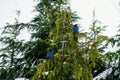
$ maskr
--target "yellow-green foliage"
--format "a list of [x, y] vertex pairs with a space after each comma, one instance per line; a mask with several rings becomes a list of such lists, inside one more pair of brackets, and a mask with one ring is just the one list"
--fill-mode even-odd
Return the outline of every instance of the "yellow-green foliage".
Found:
[[[40, 63], [37, 69], [37, 71], [34, 75], [32, 79], [33, 80], [92, 80], [93, 78], [92, 71], [92, 67], [95, 67], [96, 62], [99, 56], [99, 51], [97, 47], [97, 45], [98, 45], [104, 41], [100, 41], [102, 40], [106, 40], [106, 37], [98, 35], [96, 36], [93, 35], [96, 35], [96, 33], [94, 34], [92, 34], [94, 37], [89, 36], [87, 33], [84, 33], [80, 32], [76, 34], [73, 34], [72, 28], [73, 28], [72, 24], [72, 20], [71, 18], [72, 14], [70, 8], [71, 7], [65, 8], [63, 6], [61, 10], [60, 6], [61, 8], [61, 5], [57, 5], [59, 6], [56, 11], [56, 17], [57, 17], [55, 21], [55, 27], [51, 29], [50, 35], [49, 35], [52, 42], [51, 44], [55, 44], [53, 46], [58, 43], [55, 42], [58, 42], [62, 45], [58, 48], [58, 52], [54, 55], [54, 57], [50, 59], [46, 62]], [[78, 44], [82, 42], [74, 40], [74, 36], [77, 36], [79, 40], [80, 39], [85, 39], [85, 43], [83, 40], [82, 43], [84, 44]], [[44, 74], [47, 72], [49, 74]]]

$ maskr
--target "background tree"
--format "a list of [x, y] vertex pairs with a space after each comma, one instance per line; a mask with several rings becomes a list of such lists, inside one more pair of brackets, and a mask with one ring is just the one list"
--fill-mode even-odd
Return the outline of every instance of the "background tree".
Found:
[[17, 37], [20, 33], [20, 30], [23, 28], [19, 25], [21, 24], [18, 24], [18, 20], [16, 18], [16, 22], [12, 25], [8, 23], [4, 28], [3, 33], [2, 31], [2, 35], [0, 39], [2, 46], [0, 50], [1, 54], [0, 52], [1, 63], [0, 64], [1, 68], [0, 71], [1, 69], [0, 79], [10, 79], [8, 80], [15, 79], [17, 75], [18, 76], [21, 74], [17, 71], [15, 70], [20, 69], [22, 68], [20, 67], [21, 63], [22, 55], [20, 59], [20, 56], [23, 43], [23, 41], [18, 40]]
[[120, 30], [118, 30], [118, 34], [117, 34], [109, 40], [111, 45], [112, 45], [113, 48], [117, 48], [115, 47], [119, 48], [117, 50], [113, 52], [107, 52], [109, 53], [105, 54], [105, 59], [108, 70], [110, 67], [112, 70], [109, 75], [108, 74], [104, 80], [119, 80], [120, 79], [119, 75], [120, 77], [120, 51], [119, 47], [120, 43], [120, 36], [119, 32]]
[[105, 71], [106, 73], [109, 69], [109, 71], [104, 77], [99, 75], [97, 76], [97, 77], [95, 77], [96, 80], [98, 76], [100, 76], [99, 77], [99, 79], [102, 80], [119, 80], [120, 79], [119, 74], [120, 76], [120, 51], [119, 46], [120, 42], [119, 44], [120, 39], [119, 41], [120, 38], [119, 31], [118, 29], [118, 34], [117, 34], [113, 37], [109, 39], [109, 45], [113, 47], [111, 48], [117, 48], [117, 50], [115, 51], [111, 51], [107, 52], [101, 56], [103, 61], [105, 65], [103, 65], [107, 68], [103, 70], [98, 74], [105, 74]]

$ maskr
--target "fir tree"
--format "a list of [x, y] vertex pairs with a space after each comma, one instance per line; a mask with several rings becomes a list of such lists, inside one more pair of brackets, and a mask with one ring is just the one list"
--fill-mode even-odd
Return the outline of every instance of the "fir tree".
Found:
[[[51, 58], [46, 62], [40, 63], [37, 69], [37, 71], [33, 77], [32, 80], [45, 80], [43, 79], [50, 80], [87, 80], [91, 80], [93, 79], [93, 75], [92, 71], [94, 67], [95, 68], [99, 58], [100, 58], [99, 54], [101, 51], [97, 48], [99, 48], [98, 46], [103, 43], [103, 42], [108, 40], [107, 36], [101, 35], [100, 34], [103, 28], [96, 26], [97, 21], [95, 20], [93, 20], [93, 24], [92, 25], [90, 34], [86, 33], [82, 33], [80, 32], [74, 33], [72, 24], [72, 20], [71, 15], [72, 15], [71, 10], [69, 5], [67, 8], [62, 6], [61, 4], [58, 4], [58, 9], [56, 12], [57, 18], [55, 21], [55, 27], [51, 29], [50, 33], [51, 44], [54, 44], [53, 47], [57, 45], [57, 43], [61, 44], [59, 47], [59, 48], [53, 58]], [[81, 41], [78, 41], [78, 39], [81, 40], [81, 39], [85, 39], [85, 42]], [[67, 3], [63, 5], [65, 6], [69, 3]], [[102, 45], [103, 49], [100, 50], [104, 50], [104, 48]], [[68, 15], [65, 14], [69, 13], [68, 14]]]
[[20, 27], [20, 24], [18, 24], [18, 19], [16, 19], [16, 21], [13, 25], [9, 24], [9, 23], [5, 26], [0, 39], [2, 46], [2, 48], [0, 50], [1, 53], [0, 54], [1, 59], [2, 59], [0, 64], [1, 68], [0, 71], [1, 69], [0, 79], [7, 79], [11, 80], [17, 78], [15, 77], [21, 74], [17, 71], [15, 70], [22, 68], [20, 67], [21, 63], [20, 58], [16, 58], [20, 56], [17, 55], [20, 55], [23, 42], [17, 39], [17, 37], [20, 33], [20, 29], [21, 31], [22, 27]]
[[107, 67], [107, 68], [111, 68], [112, 70], [109, 75], [108, 74], [104, 80], [119, 80], [120, 78], [120, 51], [119, 47], [120, 43], [120, 34], [119, 33], [120, 29], [118, 29], [118, 33], [113, 37], [109, 40], [112, 47], [115, 48], [117, 47], [119, 49], [113, 52], [109, 52], [105, 55], [106, 59], [107, 63], [106, 61]]

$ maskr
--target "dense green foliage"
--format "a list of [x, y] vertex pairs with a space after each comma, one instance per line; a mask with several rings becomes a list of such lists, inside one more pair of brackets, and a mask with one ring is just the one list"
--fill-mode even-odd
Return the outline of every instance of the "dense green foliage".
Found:
[[[2, 47], [0, 50], [0, 56], [1, 60], [0, 65], [0, 80], [13, 80], [18, 77], [23, 77], [34, 80], [91, 80], [99, 74], [103, 72], [105, 70], [109, 68], [112, 68], [112, 72], [103, 80], [119, 80], [120, 70], [120, 49], [115, 52], [105, 52], [105, 49], [107, 49], [109, 44], [113, 44], [113, 48], [116, 44], [119, 48], [120, 42], [119, 34], [115, 36], [116, 37], [110, 39], [106, 36], [102, 34], [106, 26], [103, 26], [102, 23], [95, 19], [95, 11], [93, 11], [93, 20], [89, 32], [84, 32], [78, 25], [79, 29], [79, 33], [75, 33], [73, 30], [73, 24], [79, 19], [76, 14], [71, 11], [69, 0], [36, 0], [37, 4], [35, 7], [35, 11], [37, 11], [37, 14], [30, 23], [20, 23], [16, 18], [16, 22], [13, 24], [7, 24], [4, 28], [1, 35], [0, 40]], [[29, 30], [31, 36], [30, 40], [26, 42], [23, 40], [19, 40], [17, 37], [21, 34], [20, 32], [25, 29]], [[51, 48], [54, 52], [54, 55], [51, 59], [47, 58], [47, 53]], [[112, 63], [117, 61], [117, 65], [113, 66]]]

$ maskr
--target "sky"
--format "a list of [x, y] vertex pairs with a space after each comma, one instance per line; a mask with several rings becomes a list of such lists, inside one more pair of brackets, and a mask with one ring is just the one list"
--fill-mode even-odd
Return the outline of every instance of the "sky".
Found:
[[[33, 12], [35, 4], [33, 0], [0, 0], [0, 28], [4, 27], [6, 24], [7, 23], [11, 23], [11, 24], [15, 22], [15, 18], [17, 18], [16, 11], [16, 10], [20, 10], [21, 12], [19, 19], [19, 22], [24, 22], [24, 23], [28, 22], [34, 17], [34, 13]], [[25, 39], [27, 42], [29, 40], [30, 36], [28, 31], [26, 30], [24, 30], [20, 32], [24, 34], [19, 35], [18, 38], [21, 39]]]
[[[102, 33], [108, 36], [112, 36], [115, 35], [118, 29], [117, 26], [119, 25], [120, 21], [120, 15], [119, 11], [118, 11], [120, 7], [116, 7], [115, 5], [116, 3], [114, 2], [118, 0], [71, 0], [71, 5], [72, 11], [76, 11], [79, 17], [80, 15], [81, 19], [77, 22], [81, 26], [87, 31], [90, 26], [92, 22], [92, 13], [95, 8], [96, 12], [96, 18], [100, 21], [105, 25], [108, 25], [108, 27], [107, 27], [105, 32]], [[34, 6], [35, 6], [34, 0], [0, 0], [0, 27], [4, 27], [4, 26], [7, 22], [10, 23], [14, 23], [15, 21], [15, 17], [17, 17], [16, 14], [16, 10], [21, 10], [21, 14], [19, 20], [21, 22], [29, 22], [34, 16], [35, 15], [33, 11], [34, 10]], [[21, 37], [28, 36], [27, 33], [25, 36], [21, 35]]]
[[80, 25], [82, 22], [83, 27], [86, 29], [88, 29], [88, 25], [89, 27], [92, 21], [92, 15], [94, 8], [96, 11], [96, 18], [100, 21], [105, 25], [108, 25], [107, 29], [106, 27], [106, 32], [104, 32], [105, 35], [112, 36], [115, 34], [116, 34], [118, 24], [120, 23], [120, 14], [117, 10], [115, 6], [115, 2], [114, 1], [116, 0], [72, 0], [71, 6], [73, 11], [77, 11], [78, 15], [81, 17], [81, 21]]

